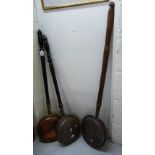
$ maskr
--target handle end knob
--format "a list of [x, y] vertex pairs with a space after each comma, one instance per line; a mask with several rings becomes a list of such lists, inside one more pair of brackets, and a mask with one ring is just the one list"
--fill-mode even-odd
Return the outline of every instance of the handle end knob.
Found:
[[112, 7], [116, 6], [115, 5], [115, 4], [112, 0], [110, 3], [109, 1], [109, 6]]

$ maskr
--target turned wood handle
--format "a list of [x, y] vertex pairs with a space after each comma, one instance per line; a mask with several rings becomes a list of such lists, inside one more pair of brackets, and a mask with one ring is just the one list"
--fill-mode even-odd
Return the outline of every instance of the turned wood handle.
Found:
[[51, 56], [50, 51], [50, 50], [47, 38], [44, 34], [43, 37], [43, 44], [46, 52], [49, 65], [50, 71], [52, 76], [55, 89], [59, 105], [59, 107], [61, 115], [64, 115], [63, 105], [62, 102], [59, 90], [57, 81], [54, 67]]
[[38, 30], [37, 35], [38, 33], [38, 43], [40, 48], [39, 52], [41, 61], [42, 71], [44, 83], [44, 87], [45, 91], [46, 99], [47, 106], [48, 114], [52, 114], [51, 113], [50, 101], [48, 88], [47, 77], [46, 71], [45, 56], [43, 46], [43, 41], [42, 34], [41, 30]]
[[105, 44], [103, 58], [102, 65], [102, 69], [101, 73], [100, 82], [99, 88], [97, 101], [96, 106], [96, 117], [98, 118], [100, 110], [102, 103], [102, 99], [103, 93], [105, 82], [106, 75], [108, 62], [110, 51], [110, 45], [111, 37], [113, 29], [114, 21], [114, 6], [115, 6], [114, 2], [110, 2], [109, 5], [110, 7], [108, 13], [107, 25], [106, 34]]
[[38, 38], [38, 42], [40, 49], [43, 49], [43, 43], [42, 34], [41, 30], [38, 30], [37, 32]]

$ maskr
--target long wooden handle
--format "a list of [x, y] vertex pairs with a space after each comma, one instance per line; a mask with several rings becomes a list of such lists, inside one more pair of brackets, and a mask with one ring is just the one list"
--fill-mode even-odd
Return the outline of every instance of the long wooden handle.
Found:
[[53, 80], [56, 93], [59, 105], [59, 110], [60, 108], [61, 115], [64, 115], [63, 105], [62, 102], [59, 90], [57, 81], [54, 67], [51, 56], [48, 42], [47, 38], [44, 34], [43, 36], [43, 41], [44, 47], [46, 51], [48, 61], [50, 70]]
[[46, 99], [47, 106], [48, 114], [51, 114], [50, 100], [49, 97], [48, 85], [47, 80], [46, 68], [45, 61], [45, 56], [43, 46], [43, 41], [42, 34], [41, 30], [38, 30], [37, 35], [38, 33], [38, 41], [40, 49], [39, 52], [41, 61], [42, 71], [44, 83], [44, 87], [45, 91]]
[[98, 96], [96, 106], [96, 117], [98, 118], [100, 110], [102, 103], [102, 99], [103, 93], [105, 82], [106, 75], [108, 62], [110, 51], [110, 45], [111, 37], [113, 29], [114, 21], [114, 6], [115, 6], [114, 2], [110, 2], [109, 5], [110, 7], [108, 13], [107, 27], [106, 31], [106, 35], [105, 44], [103, 58], [102, 65], [102, 69], [101, 73], [100, 82]]

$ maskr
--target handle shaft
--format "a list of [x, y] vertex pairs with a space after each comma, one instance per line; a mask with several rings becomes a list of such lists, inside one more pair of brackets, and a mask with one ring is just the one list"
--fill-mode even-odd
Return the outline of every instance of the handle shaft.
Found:
[[106, 31], [106, 35], [105, 44], [103, 58], [102, 65], [102, 69], [101, 73], [100, 82], [99, 88], [97, 101], [96, 106], [96, 117], [98, 118], [100, 110], [102, 103], [103, 90], [104, 90], [105, 81], [107, 69], [109, 56], [110, 52], [110, 44], [113, 27], [114, 21], [114, 4], [115, 6], [114, 2], [110, 2], [109, 5], [110, 7], [108, 13], [107, 27]]
[[50, 70], [52, 77], [56, 93], [59, 105], [60, 112], [63, 117], [64, 113], [63, 106], [62, 102], [58, 86], [58, 82], [57, 81], [54, 67], [51, 56], [48, 42], [47, 38], [44, 34], [43, 37], [43, 41], [45, 42], [43, 42], [45, 50], [46, 50], [47, 57], [49, 65]]
[[50, 101], [48, 88], [47, 77], [46, 70], [45, 57], [43, 47], [43, 42], [42, 33], [39, 29], [38, 32], [38, 41], [40, 49], [39, 53], [40, 55], [42, 70], [44, 84], [44, 88], [45, 90], [46, 100], [47, 106], [48, 114], [52, 114], [51, 113]]

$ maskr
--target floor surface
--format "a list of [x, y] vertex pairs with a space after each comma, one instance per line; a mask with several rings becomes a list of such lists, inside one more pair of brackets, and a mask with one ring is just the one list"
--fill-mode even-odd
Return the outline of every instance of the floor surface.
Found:
[[59, 142], [47, 143], [41, 143], [38, 139], [38, 137], [36, 137], [36, 138], [33, 145], [33, 155], [121, 155], [122, 153], [122, 149], [121, 145], [116, 144], [109, 142], [111, 141], [106, 142], [106, 143], [102, 149], [98, 150], [94, 149], [87, 144], [81, 136], [79, 139], [70, 145], [68, 146], [62, 146]]

